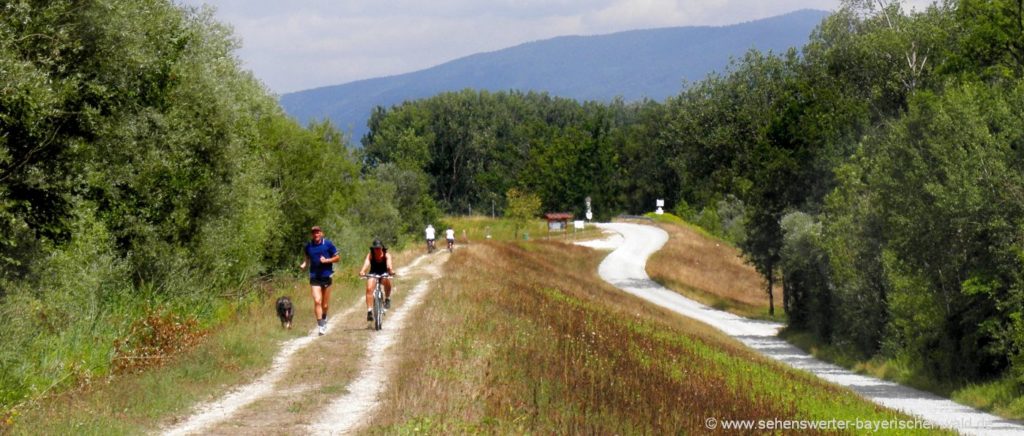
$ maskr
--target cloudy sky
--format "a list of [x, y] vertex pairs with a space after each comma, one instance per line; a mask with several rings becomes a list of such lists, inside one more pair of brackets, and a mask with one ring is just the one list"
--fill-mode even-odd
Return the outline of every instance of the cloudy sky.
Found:
[[[419, 70], [467, 55], [561, 35], [590, 35], [645, 28], [698, 25], [724, 25], [768, 17], [804, 8], [835, 10], [840, 0], [431, 0], [176, 0], [181, 5], [215, 7], [218, 20], [231, 25], [243, 45], [238, 55], [249, 69], [275, 92], [282, 93]], [[922, 3], [926, 0], [915, 0], [906, 3]]]

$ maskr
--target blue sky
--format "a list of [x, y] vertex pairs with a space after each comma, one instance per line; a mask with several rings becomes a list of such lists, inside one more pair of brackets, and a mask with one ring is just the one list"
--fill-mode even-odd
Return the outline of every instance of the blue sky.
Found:
[[[840, 0], [434, 0], [334, 0], [175, 0], [180, 4], [197, 7], [212, 6], [219, 21], [230, 24], [243, 45], [237, 53], [245, 65], [274, 92], [282, 93], [419, 70], [474, 53], [496, 50], [526, 42], [564, 35], [588, 35], [647, 28], [698, 25], [724, 25], [764, 18], [806, 8], [832, 10], [839, 8]], [[905, 1], [910, 6], [926, 4], [925, 0]]]

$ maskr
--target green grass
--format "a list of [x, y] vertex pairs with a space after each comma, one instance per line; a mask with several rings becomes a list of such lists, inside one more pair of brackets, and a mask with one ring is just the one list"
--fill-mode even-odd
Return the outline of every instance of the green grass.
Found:
[[[47, 397], [19, 411], [9, 429], [12, 434], [136, 434], [155, 430], [158, 423], [172, 415], [183, 413], [197, 403], [225, 392], [229, 387], [252, 379], [268, 368], [281, 341], [305, 334], [301, 328], [282, 330], [272, 307], [275, 297], [262, 302], [241, 307], [199, 345], [177, 357], [162, 367], [147, 369], [137, 373], [120, 375], [92, 381], [64, 393]], [[289, 282], [282, 282], [275, 296], [292, 287]]]
[[[445, 218], [444, 223], [450, 225], [456, 231], [457, 243], [463, 243], [463, 229], [471, 242], [479, 242], [488, 239], [498, 241], [525, 240], [524, 233], [531, 240], [560, 239], [567, 240], [591, 238], [601, 234], [597, 227], [589, 226], [581, 231], [574, 231], [570, 222], [568, 232], [548, 232], [546, 220], [530, 220], [525, 226], [517, 230], [515, 221], [502, 218], [494, 218], [483, 216], [450, 216]], [[443, 248], [443, 229], [439, 229], [438, 247]]]
[[989, 382], [966, 385], [952, 392], [951, 397], [954, 401], [1008, 418], [1024, 420], [1024, 392], [1019, 381], [1012, 377], [1005, 376], [1002, 378]]
[[1005, 376], [991, 381], [976, 383], [944, 381], [931, 377], [919, 370], [907, 359], [878, 357], [867, 359], [832, 345], [822, 343], [810, 333], [785, 329], [779, 334], [782, 338], [822, 360], [830, 362], [859, 373], [895, 382], [946, 397], [959, 403], [1009, 419], [1024, 420], [1024, 389], [1019, 382], [1011, 376]]
[[651, 219], [655, 222], [676, 225], [688, 228], [707, 238], [711, 239], [717, 242], [732, 246], [735, 245], [709, 232], [704, 228], [689, 222], [673, 214], [666, 212], [661, 215], [651, 212], [644, 215], [646, 217]]

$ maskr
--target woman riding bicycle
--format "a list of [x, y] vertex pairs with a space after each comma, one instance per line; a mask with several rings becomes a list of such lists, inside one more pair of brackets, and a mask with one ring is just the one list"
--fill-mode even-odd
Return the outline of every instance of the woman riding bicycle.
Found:
[[[391, 255], [387, 251], [387, 249], [379, 239], [375, 239], [372, 244], [361, 269], [359, 275], [364, 276], [368, 274], [383, 274], [394, 275]], [[367, 316], [367, 321], [373, 321], [372, 304], [373, 306], [373, 291], [376, 285], [377, 279], [372, 277], [367, 280], [366, 292]], [[392, 292], [392, 284], [390, 278], [383, 278], [382, 280], [385, 290], [385, 300], [384, 305], [385, 309], [390, 309], [390, 296]]]

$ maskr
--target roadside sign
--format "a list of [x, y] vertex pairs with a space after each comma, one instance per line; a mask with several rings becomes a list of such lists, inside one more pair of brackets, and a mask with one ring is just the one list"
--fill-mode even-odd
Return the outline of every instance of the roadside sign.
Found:
[[584, 221], [580, 220], [575, 220], [574, 223], [574, 228], [578, 230], [579, 229], [584, 229], [584, 225], [585, 225]]

